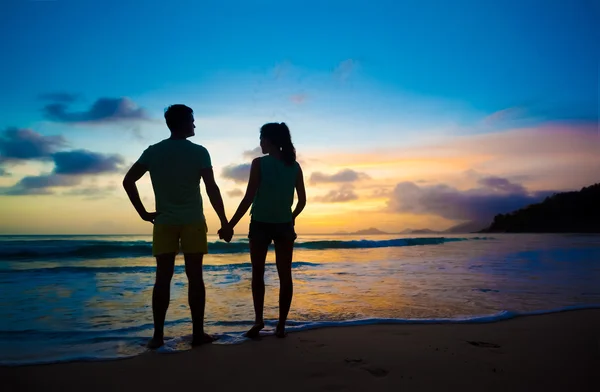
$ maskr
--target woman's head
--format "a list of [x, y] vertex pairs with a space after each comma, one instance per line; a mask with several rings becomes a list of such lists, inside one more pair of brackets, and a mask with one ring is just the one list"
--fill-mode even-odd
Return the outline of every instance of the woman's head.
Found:
[[266, 154], [274, 152], [280, 152], [281, 157], [284, 162], [289, 165], [296, 161], [296, 152], [292, 142], [289, 129], [285, 123], [267, 123], [261, 127], [260, 134], [260, 143], [263, 154]]

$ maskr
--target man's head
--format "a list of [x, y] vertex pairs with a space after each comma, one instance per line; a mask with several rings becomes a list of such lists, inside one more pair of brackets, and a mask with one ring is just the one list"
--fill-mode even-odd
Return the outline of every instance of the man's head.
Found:
[[195, 135], [194, 128], [195, 130], [193, 111], [190, 107], [182, 104], [175, 104], [168, 107], [164, 114], [166, 123], [172, 134], [172, 135], [187, 138]]

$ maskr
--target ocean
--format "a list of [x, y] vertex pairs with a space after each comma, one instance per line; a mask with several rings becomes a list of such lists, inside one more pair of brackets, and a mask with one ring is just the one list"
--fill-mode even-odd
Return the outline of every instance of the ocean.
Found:
[[[492, 322], [522, 315], [575, 309], [600, 307], [600, 235], [466, 234], [462, 235], [385, 235], [363, 236], [300, 235], [293, 255], [294, 297], [288, 323], [288, 331], [345, 325], [384, 323], [465, 323]], [[0, 236], [0, 365], [12, 365], [82, 360], [100, 360], [136, 356], [146, 351], [145, 344], [152, 333], [151, 296], [155, 270], [150, 236]], [[204, 273], [207, 295], [205, 331], [220, 338], [213, 344], [240, 344], [247, 340], [242, 335], [252, 324], [254, 318], [250, 284], [251, 270], [246, 237], [239, 235], [229, 244], [210, 236], [209, 253], [204, 260]], [[187, 283], [181, 254], [177, 260], [165, 330], [166, 344], [159, 352], [190, 350], [191, 321], [187, 302]], [[278, 314], [278, 281], [272, 250], [267, 257], [265, 309], [267, 324], [264, 334], [271, 334]]]

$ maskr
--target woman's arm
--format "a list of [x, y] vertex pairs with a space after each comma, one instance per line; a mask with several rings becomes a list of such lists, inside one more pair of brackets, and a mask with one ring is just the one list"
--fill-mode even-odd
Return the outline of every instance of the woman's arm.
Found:
[[246, 213], [250, 206], [251, 206], [260, 183], [260, 158], [257, 158], [252, 161], [249, 180], [246, 192], [244, 197], [240, 203], [237, 210], [234, 215], [229, 222], [229, 226], [232, 230], [238, 222]]
[[296, 207], [293, 212], [293, 221], [295, 222], [296, 217], [302, 212], [306, 204], [306, 197], [305, 186], [303, 178], [303, 173], [301, 168], [299, 164], [298, 165], [299, 169], [296, 181], [296, 189], [298, 197], [298, 201]]

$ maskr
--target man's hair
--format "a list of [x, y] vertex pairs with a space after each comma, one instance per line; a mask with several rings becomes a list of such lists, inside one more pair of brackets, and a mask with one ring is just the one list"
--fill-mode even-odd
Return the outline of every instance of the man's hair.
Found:
[[189, 107], [185, 105], [181, 104], [175, 104], [168, 107], [165, 111], [164, 116], [168, 127], [171, 131], [175, 130], [183, 123], [189, 120], [190, 116], [193, 115], [193, 110]]

